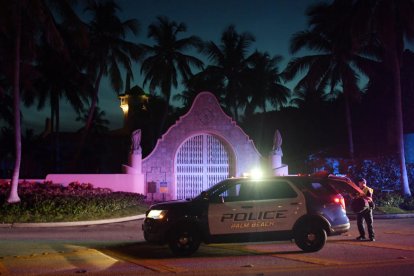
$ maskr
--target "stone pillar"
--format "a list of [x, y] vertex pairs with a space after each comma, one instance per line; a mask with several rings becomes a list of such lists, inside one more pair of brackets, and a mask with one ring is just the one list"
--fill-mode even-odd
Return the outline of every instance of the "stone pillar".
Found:
[[278, 168], [282, 166], [282, 158], [283, 154], [282, 151], [272, 151], [271, 154], [271, 159], [272, 169], [274, 169]]
[[272, 169], [273, 175], [278, 176], [288, 175], [288, 167], [287, 165], [282, 163], [282, 158], [283, 154], [282, 151], [272, 151], [270, 154], [271, 167]]
[[142, 152], [140, 144], [141, 138], [141, 130], [139, 129], [133, 132], [131, 136], [131, 149], [129, 153], [128, 165], [123, 165], [123, 172], [127, 174], [131, 175], [134, 183], [134, 187], [136, 190], [143, 191], [143, 194], [146, 194], [145, 188], [144, 177], [142, 173]]
[[126, 166], [127, 173], [136, 174], [141, 174], [142, 172], [142, 150], [140, 145], [141, 139], [141, 131], [142, 130], [138, 129], [134, 131], [133, 130], [131, 137], [131, 146], [129, 156], [129, 166]]
[[133, 174], [141, 174], [142, 172], [142, 154], [141, 152], [137, 153], [131, 152], [129, 155], [129, 166], [125, 166], [126, 168], [126, 173]]
[[281, 146], [282, 144], [282, 138], [280, 133], [277, 129], [274, 136], [274, 143], [273, 148], [270, 155], [271, 162], [271, 166], [273, 173], [273, 175], [277, 176], [286, 175], [288, 174], [288, 166], [283, 164], [282, 163], [282, 158], [283, 154]]

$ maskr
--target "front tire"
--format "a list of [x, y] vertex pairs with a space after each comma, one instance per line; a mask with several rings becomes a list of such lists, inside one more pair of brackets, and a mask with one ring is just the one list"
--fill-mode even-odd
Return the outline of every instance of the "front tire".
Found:
[[306, 252], [314, 252], [318, 251], [323, 248], [326, 242], [327, 238], [327, 234], [323, 227], [319, 225], [311, 224], [307, 224], [303, 223], [297, 227], [296, 231], [294, 236], [296, 245], [301, 249]]
[[182, 225], [184, 226], [179, 226], [174, 229], [170, 232], [170, 235], [168, 244], [170, 249], [174, 255], [181, 256], [188, 256], [192, 254], [197, 251], [201, 242], [199, 233], [196, 231], [195, 227], [188, 225]]

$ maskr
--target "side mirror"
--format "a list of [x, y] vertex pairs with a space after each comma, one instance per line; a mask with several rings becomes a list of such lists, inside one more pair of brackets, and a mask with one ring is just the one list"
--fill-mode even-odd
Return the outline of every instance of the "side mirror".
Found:
[[200, 195], [200, 197], [204, 200], [208, 200], [209, 199], [208, 192], [204, 191], [202, 191]]

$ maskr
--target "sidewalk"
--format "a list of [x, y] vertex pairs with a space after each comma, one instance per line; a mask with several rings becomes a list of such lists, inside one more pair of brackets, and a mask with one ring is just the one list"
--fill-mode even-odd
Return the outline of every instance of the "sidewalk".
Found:
[[[375, 214], [373, 215], [374, 219], [392, 219], [409, 218], [414, 218], [414, 213], [406, 213], [402, 214]], [[348, 218], [351, 219], [356, 219], [356, 215], [354, 214], [347, 214]]]
[[4, 224], [0, 224], [0, 228], [29, 228], [52, 227], [60, 227], [81, 226], [94, 225], [103, 224], [116, 223], [143, 219], [145, 218], [145, 214], [134, 216], [119, 218], [99, 220], [87, 221], [65, 222], [60, 222], [38, 223], [20, 223]]
[[[4, 224], [0, 224], [0, 228], [30, 228], [53, 227], [64, 227], [83, 226], [103, 224], [117, 223], [136, 220], [140, 220], [145, 218], [144, 214], [140, 215], [128, 217], [109, 219], [89, 221], [65, 222], [36, 223], [20, 223]], [[374, 219], [391, 219], [410, 218], [414, 218], [414, 213], [408, 213], [406, 214], [374, 214]], [[353, 214], [348, 214], [349, 220], [355, 220], [357, 217]]]

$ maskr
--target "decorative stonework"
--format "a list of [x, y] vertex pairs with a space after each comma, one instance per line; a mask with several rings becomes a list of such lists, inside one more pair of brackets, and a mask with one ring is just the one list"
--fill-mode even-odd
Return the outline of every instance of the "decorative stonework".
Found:
[[[177, 198], [176, 173], [177, 166], [176, 161], [176, 157], [183, 143], [193, 136], [206, 134], [214, 137], [221, 142], [226, 149], [232, 164], [229, 164], [229, 176], [241, 176], [243, 173], [248, 172], [255, 166], [259, 166], [261, 157], [253, 142], [236, 123], [233, 119], [224, 113], [214, 95], [209, 92], [201, 92], [195, 99], [192, 106], [187, 114], [183, 115], [158, 141], [156, 146], [151, 154], [142, 161], [142, 171], [145, 176], [145, 184], [152, 182], [157, 182], [157, 192], [154, 196], [155, 199], [173, 199]], [[158, 171], [165, 172], [165, 180], [162, 188], [160, 182], [149, 172]], [[167, 194], [158, 192], [162, 189], [168, 191]]]
[[202, 124], [205, 125], [209, 124], [210, 123], [214, 122], [214, 114], [211, 110], [207, 108], [203, 108], [197, 116]]

